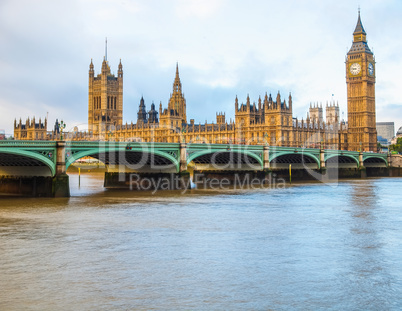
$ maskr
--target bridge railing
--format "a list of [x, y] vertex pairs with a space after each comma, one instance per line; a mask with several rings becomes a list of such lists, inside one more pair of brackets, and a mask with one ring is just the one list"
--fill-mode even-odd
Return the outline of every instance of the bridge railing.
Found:
[[0, 141], [0, 147], [13, 147], [30, 146], [35, 147], [42, 146], [51, 147], [55, 147], [56, 145], [56, 141], [36, 141], [16, 140], [12, 140], [10, 141]]

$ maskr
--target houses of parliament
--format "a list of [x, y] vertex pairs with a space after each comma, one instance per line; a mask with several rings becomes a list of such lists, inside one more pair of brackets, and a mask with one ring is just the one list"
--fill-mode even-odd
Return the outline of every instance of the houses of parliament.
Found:
[[[120, 60], [116, 77], [112, 72], [105, 56], [102, 64], [101, 73], [95, 76], [92, 59], [89, 68], [88, 115], [88, 132], [64, 132], [65, 140], [108, 140], [121, 141], [206, 143], [241, 144], [268, 144], [273, 146], [310, 147], [316, 148], [322, 146], [331, 149], [377, 151], [377, 141], [375, 107], [375, 61], [374, 56], [367, 43], [365, 31], [362, 24], [359, 11], [357, 24], [353, 33], [353, 43], [346, 57], [347, 111], [348, 118], [347, 122], [340, 120], [338, 104], [334, 102], [326, 103], [324, 120], [323, 106], [317, 104], [311, 105], [306, 120], [299, 120], [292, 117], [292, 94], [284, 96], [279, 93], [272, 95], [268, 93], [252, 102], [249, 96], [241, 104], [236, 96], [234, 101], [235, 115], [234, 121], [227, 121], [224, 113], [216, 113], [216, 122], [195, 125], [194, 119], [187, 119], [187, 105], [182, 91], [182, 87], [177, 64], [172, 93], [166, 108], [160, 103], [157, 110], [154, 104], [147, 111], [144, 99], [140, 100], [136, 124], [123, 123], [123, 67]], [[21, 140], [60, 140], [60, 131], [57, 120], [53, 131], [47, 132], [47, 120], [37, 122], [33, 119], [25, 121], [14, 122], [14, 138]]]

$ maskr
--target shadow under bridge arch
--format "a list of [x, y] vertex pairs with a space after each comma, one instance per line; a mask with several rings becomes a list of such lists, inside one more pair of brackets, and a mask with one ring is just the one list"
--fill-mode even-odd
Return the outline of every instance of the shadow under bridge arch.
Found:
[[50, 153], [47, 157], [36, 152], [26, 151], [22, 150], [18, 150], [13, 148], [12, 150], [2, 149], [0, 153], [0, 176], [55, 176], [55, 165], [51, 158], [51, 157], [55, 156]]
[[[96, 150], [92, 150], [81, 152], [74, 157], [74, 161], [87, 156], [90, 156], [97, 159], [105, 164], [108, 172], [122, 172], [120, 173], [129, 172], [158, 173], [177, 173], [179, 169], [179, 161], [171, 155], [162, 151], [149, 149], [129, 149], [131, 150], [121, 149]], [[67, 165], [67, 167], [73, 163], [72, 159]]]
[[388, 164], [387, 160], [381, 157], [371, 156], [366, 156], [365, 158], [364, 156], [363, 166], [369, 168], [384, 168], [388, 166]]
[[292, 165], [292, 169], [320, 169], [320, 163], [319, 159], [315, 156], [310, 154], [302, 153], [280, 153], [278, 154], [274, 154], [270, 161], [270, 165], [271, 169], [288, 169], [290, 164]]
[[262, 170], [263, 166], [262, 155], [247, 151], [226, 150], [222, 151], [210, 150], [206, 150], [201, 152], [197, 152], [189, 156], [187, 160], [188, 165], [196, 170], [223, 171], [237, 171]]
[[358, 168], [359, 166], [359, 162], [357, 158], [352, 156], [353, 155], [332, 155], [327, 158], [325, 162], [326, 164], [326, 168]]

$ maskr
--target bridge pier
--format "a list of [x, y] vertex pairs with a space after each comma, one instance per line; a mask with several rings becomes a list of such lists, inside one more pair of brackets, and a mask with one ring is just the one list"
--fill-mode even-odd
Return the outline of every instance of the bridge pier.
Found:
[[362, 178], [366, 178], [367, 176], [367, 172], [365, 167], [364, 166], [364, 162], [363, 153], [360, 149], [359, 154], [359, 165], [360, 177]]
[[186, 143], [180, 143], [180, 163], [179, 172], [183, 172], [187, 171], [187, 147]]
[[326, 168], [325, 157], [325, 150], [321, 148], [320, 151], [320, 166], [321, 170], [325, 169]]
[[269, 152], [269, 146], [267, 145], [265, 145], [263, 149], [263, 170], [265, 171], [269, 171], [270, 169]]
[[56, 173], [52, 181], [52, 196], [57, 197], [70, 197], [69, 181], [69, 177], [66, 173], [66, 164], [65, 153], [66, 141], [57, 141], [56, 146]]

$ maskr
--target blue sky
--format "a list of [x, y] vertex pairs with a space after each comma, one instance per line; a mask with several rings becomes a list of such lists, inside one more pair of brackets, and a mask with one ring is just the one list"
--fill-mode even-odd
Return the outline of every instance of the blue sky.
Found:
[[251, 0], [247, 1], [225, 0], [110, 1], [1, 0], [0, 5], [0, 128], [12, 134], [14, 118], [44, 117], [49, 113], [49, 131], [57, 118], [65, 120], [69, 129], [77, 126], [82, 130], [87, 128], [88, 72], [91, 57], [95, 66], [95, 72], [99, 74], [104, 54], [105, 37], [108, 37], [108, 60], [113, 72], [117, 72], [118, 62], [122, 60], [124, 75], [124, 121], [135, 122], [140, 99], [143, 95], [148, 110], [152, 102], [166, 106], [171, 92], [177, 61], [187, 104], [187, 116], [197, 122], [215, 121], [216, 112], [225, 111], [227, 119], [234, 118], [234, 100], [237, 94], [240, 102], [246, 101], [247, 93], [254, 102], [266, 92], [276, 95], [279, 90], [283, 96], [293, 95], [293, 116], [305, 118], [310, 102], [338, 101], [346, 116], [345, 56], [352, 43], [352, 35], [357, 19], [357, 9], [360, 4], [363, 25], [367, 33], [368, 44], [376, 56], [376, 93], [377, 121], [395, 121], [395, 131], [402, 125], [402, 101], [400, 96], [402, 63], [402, 42], [401, 38], [402, 20], [402, 0], [348, 0], [326, 1], [321, 0], [289, 1]]

